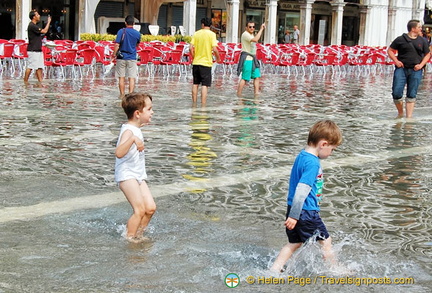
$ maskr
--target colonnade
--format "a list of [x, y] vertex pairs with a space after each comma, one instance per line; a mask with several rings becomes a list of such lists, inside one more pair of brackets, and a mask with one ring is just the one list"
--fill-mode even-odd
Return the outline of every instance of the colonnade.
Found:
[[[394, 0], [360, 0], [359, 9], [360, 26], [359, 30], [359, 44], [370, 46], [386, 46], [397, 36], [406, 31], [406, 23], [411, 19], [423, 19], [425, 4], [425, 0], [402, 1]], [[235, 43], [239, 41], [239, 34], [243, 29], [240, 18], [240, 5], [245, 0], [226, 0], [227, 26], [226, 42]], [[94, 13], [100, 0], [78, 0], [78, 18], [76, 30], [78, 34], [85, 32], [96, 32], [94, 22]], [[344, 0], [333, 0], [329, 1], [332, 10], [331, 35], [330, 44], [335, 45], [340, 45], [342, 41], [342, 32], [344, 9], [347, 4]], [[272, 44], [277, 42], [278, 0], [265, 0], [266, 29], [264, 35], [264, 43]], [[303, 0], [300, 4], [300, 44], [309, 44], [310, 40], [313, 6], [316, 0]], [[16, 38], [27, 39], [27, 28], [29, 21], [28, 15], [32, 7], [32, 0], [16, 0]], [[185, 0], [183, 4], [183, 25], [187, 35], [191, 35], [195, 32], [197, 0]]]

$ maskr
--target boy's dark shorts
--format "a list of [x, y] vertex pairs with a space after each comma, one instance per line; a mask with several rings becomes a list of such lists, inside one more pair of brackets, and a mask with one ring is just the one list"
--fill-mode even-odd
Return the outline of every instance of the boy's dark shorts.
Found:
[[212, 71], [212, 67], [208, 67], [200, 65], [193, 65], [192, 72], [193, 70], [193, 84], [203, 84], [201, 85], [206, 86], [210, 87], [211, 86], [212, 76], [211, 77]]
[[[325, 240], [330, 236], [321, 218], [320, 219], [319, 211], [302, 210], [300, 217], [296, 225], [293, 230], [286, 229], [286, 233], [288, 237], [289, 243], [303, 243], [307, 241], [310, 237], [316, 237], [315, 241], [316, 240]], [[287, 219], [290, 211], [290, 205], [287, 209], [286, 219]]]

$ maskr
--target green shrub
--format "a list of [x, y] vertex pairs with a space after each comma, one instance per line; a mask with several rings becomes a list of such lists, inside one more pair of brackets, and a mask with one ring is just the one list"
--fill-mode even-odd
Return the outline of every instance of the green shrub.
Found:
[[83, 33], [81, 34], [80, 35], [80, 40], [87, 41], [96, 41], [94, 42], [103, 41], [114, 41], [116, 37], [115, 35], [109, 34], [95, 34], [87, 33]]
[[[151, 35], [141, 35], [141, 42], [161, 41], [165, 43], [170, 42], [177, 42], [183, 41], [189, 43], [192, 37], [188, 36], [184, 36], [178, 35], [173, 36], [169, 35], [159, 35], [155, 36]], [[102, 41], [113, 41], [116, 39], [116, 35], [108, 34], [99, 34], [84, 33], [80, 34], [80, 40], [87, 41], [93, 41], [97, 42]]]
[[175, 35], [175, 42], [178, 43], [183, 42], [190, 43], [192, 37], [190, 36], [183, 36], [179, 34]]
[[141, 35], [141, 42], [147, 42], [156, 41], [160, 41], [165, 43], [170, 42], [175, 42], [175, 37], [170, 35], [159, 35], [155, 36], [151, 35]]

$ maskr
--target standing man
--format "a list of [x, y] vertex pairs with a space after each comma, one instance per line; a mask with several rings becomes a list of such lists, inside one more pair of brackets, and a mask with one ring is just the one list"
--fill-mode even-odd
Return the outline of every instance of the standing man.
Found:
[[[133, 15], [128, 15], [125, 19], [126, 27], [119, 30], [116, 37], [114, 50], [113, 53], [113, 58], [117, 58], [115, 71], [116, 75], [119, 79], [119, 84], [120, 98], [122, 99], [125, 95], [125, 77], [127, 76], [129, 80], [129, 93], [134, 92], [135, 86], [135, 81], [137, 77], [138, 73], [137, 60], [137, 49], [136, 49], [140, 42], [141, 36], [140, 32], [139, 32], [133, 28], [135, 21]], [[118, 50], [120, 54], [117, 55]]]
[[406, 118], [411, 118], [413, 113], [418, 88], [422, 78], [422, 69], [426, 64], [430, 57], [430, 51], [428, 43], [424, 38], [420, 36], [422, 28], [420, 21], [416, 20], [410, 20], [407, 25], [408, 33], [405, 33], [395, 39], [391, 44], [387, 51], [389, 56], [395, 63], [395, 69], [393, 78], [392, 95], [398, 114], [397, 118], [403, 117], [404, 111], [402, 98], [405, 85], [407, 85], [406, 98]]
[[260, 28], [259, 32], [254, 36], [255, 27], [255, 23], [253, 21], [249, 21], [246, 26], [246, 30], [241, 37], [242, 51], [238, 65], [237, 70], [238, 76], [242, 71], [242, 76], [238, 86], [237, 92], [237, 96], [241, 98], [243, 88], [248, 81], [254, 78], [254, 91], [255, 95], [259, 95], [259, 79], [261, 76], [259, 66], [259, 62], [256, 58], [256, 44], [259, 40], [265, 28], [265, 24], [263, 23]]
[[44, 62], [44, 58], [42, 50], [42, 44], [43, 34], [46, 34], [48, 32], [51, 20], [51, 18], [49, 15], [48, 17], [46, 26], [42, 29], [37, 25], [40, 21], [40, 14], [36, 11], [32, 11], [28, 14], [31, 21], [28, 26], [28, 41], [29, 41], [27, 49], [28, 53], [28, 65], [24, 75], [24, 82], [27, 83], [30, 75], [33, 69], [36, 70], [36, 76], [39, 82], [42, 82], [43, 74]]
[[284, 43], [286, 44], [290, 44], [291, 42], [291, 35], [289, 30], [287, 29], [284, 36]]
[[297, 25], [294, 25], [293, 39], [293, 43], [298, 44], [299, 42], [300, 34], [300, 30], [299, 30]]
[[201, 83], [201, 100], [202, 106], [206, 104], [208, 89], [211, 85], [212, 78], [213, 52], [216, 58], [216, 62], [220, 62], [220, 57], [217, 48], [217, 43], [216, 34], [210, 30], [211, 23], [211, 19], [206, 17], [201, 19], [201, 29], [193, 34], [190, 44], [190, 52], [193, 59], [192, 66], [193, 64], [193, 76], [192, 99], [193, 104], [197, 104], [198, 88]]

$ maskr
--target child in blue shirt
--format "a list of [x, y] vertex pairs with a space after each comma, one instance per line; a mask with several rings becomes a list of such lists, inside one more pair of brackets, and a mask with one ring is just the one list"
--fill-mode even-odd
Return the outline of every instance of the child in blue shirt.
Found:
[[320, 209], [319, 204], [322, 198], [323, 178], [323, 174], [320, 163], [320, 159], [325, 159], [330, 156], [333, 150], [342, 143], [342, 134], [338, 126], [333, 122], [329, 120], [324, 120], [316, 123], [310, 129], [306, 148], [300, 152], [295, 161], [291, 171], [287, 203], [288, 204], [285, 225], [289, 242], [282, 249], [270, 270], [277, 272], [283, 271], [283, 267], [294, 252], [305, 242], [312, 237], [316, 237], [322, 245], [324, 257], [330, 261], [334, 261], [331, 244], [331, 238], [319, 214]]

